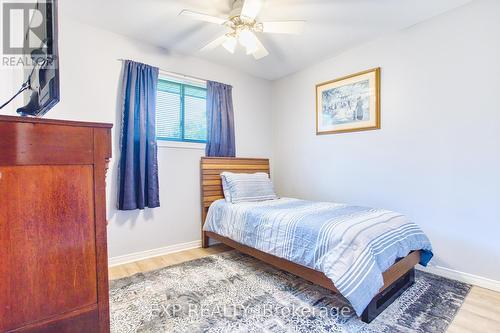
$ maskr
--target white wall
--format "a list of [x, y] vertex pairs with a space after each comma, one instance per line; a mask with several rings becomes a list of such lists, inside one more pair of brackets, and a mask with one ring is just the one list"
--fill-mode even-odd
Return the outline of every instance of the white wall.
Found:
[[[161, 207], [140, 212], [120, 212], [116, 210], [116, 190], [119, 126], [118, 94], [122, 63], [116, 60], [122, 58], [135, 60], [157, 66], [163, 69], [201, 77], [233, 85], [237, 152], [238, 156], [261, 157], [271, 157], [271, 147], [270, 82], [252, 76], [198, 59], [172, 55], [168, 51], [135, 41], [113, 33], [77, 22], [65, 15], [64, 2], [60, 2], [60, 46], [61, 102], [47, 114], [47, 118], [115, 123], [113, 158], [108, 175], [108, 215], [109, 219], [108, 238], [109, 253], [112, 257], [189, 242], [200, 240], [200, 227], [199, 160], [204, 154], [203, 150], [174, 149], [161, 147], [158, 154], [159, 166]], [[1, 69], [2, 83], [14, 81], [11, 70]], [[2, 86], [2, 100], [21, 83], [17, 82], [7, 88]], [[14, 105], [8, 111], [1, 114], [14, 114]]]
[[[119, 58], [128, 58], [158, 66], [165, 69], [233, 84], [238, 156], [273, 157], [273, 173], [279, 194], [317, 200], [330, 200], [387, 208], [403, 212], [424, 228], [433, 242], [436, 254], [434, 264], [469, 273], [500, 280], [500, 204], [499, 148], [500, 140], [500, 112], [497, 101], [500, 72], [500, 2], [493, 0], [478, 0], [467, 6], [356, 49], [273, 83], [197, 59], [172, 55], [168, 51], [134, 41], [113, 33], [76, 22], [64, 14], [64, 3], [60, 4], [60, 42], [62, 101], [48, 114], [49, 118], [110, 122], [117, 124], [119, 113], [117, 99], [121, 69]], [[114, 154], [108, 178], [109, 251], [111, 257], [187, 242], [199, 240], [199, 187], [198, 164], [203, 151], [159, 148], [160, 181], [162, 208], [140, 212], [117, 212], [115, 199], [118, 131], [114, 131]], [[382, 67], [382, 130], [337, 135], [315, 136], [314, 85], [320, 82], [377, 66]], [[17, 72], [0, 68], [0, 96], [2, 101], [16, 90], [21, 82]], [[15, 104], [1, 114], [14, 114]]]
[[[22, 74], [23, 72], [16, 68], [4, 67], [0, 65], [0, 105], [7, 101], [9, 99], [20, 89], [22, 82]], [[13, 101], [13, 102], [6, 106], [0, 112], [1, 115], [15, 115], [15, 108], [17, 99]], [[18, 96], [18, 100], [22, 100], [22, 97]]]
[[[277, 190], [283, 195], [318, 200], [330, 200], [391, 209], [405, 213], [428, 233], [435, 248], [435, 265], [500, 280], [500, 154], [500, 108], [498, 104], [500, 68], [500, 2], [495, 0], [475, 1], [467, 6], [345, 53], [273, 83], [273, 167]], [[377, 66], [382, 67], [382, 130], [375, 131], [315, 136], [315, 84]]]

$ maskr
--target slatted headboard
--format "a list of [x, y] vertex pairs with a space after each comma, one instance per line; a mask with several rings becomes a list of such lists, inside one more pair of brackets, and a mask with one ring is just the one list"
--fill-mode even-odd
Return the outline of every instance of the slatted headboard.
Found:
[[[224, 198], [220, 174], [225, 171], [239, 173], [247, 173], [264, 172], [270, 174], [270, 170], [269, 159], [241, 158], [223, 158], [201, 157], [200, 170], [202, 221], [202, 228], [208, 211], [211, 204], [216, 200]], [[203, 247], [209, 246], [208, 245], [207, 239], [202, 230], [202, 243]]]

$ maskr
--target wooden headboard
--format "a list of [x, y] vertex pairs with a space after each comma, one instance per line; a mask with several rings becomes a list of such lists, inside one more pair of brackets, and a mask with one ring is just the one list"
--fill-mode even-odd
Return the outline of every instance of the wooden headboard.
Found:
[[[241, 158], [222, 158], [202, 157], [200, 164], [200, 180], [201, 188], [202, 228], [208, 211], [211, 204], [216, 200], [224, 198], [220, 174], [225, 171], [239, 173], [247, 173], [264, 172], [270, 174], [269, 159]], [[208, 244], [206, 238], [202, 231], [202, 244], [205, 248]]]

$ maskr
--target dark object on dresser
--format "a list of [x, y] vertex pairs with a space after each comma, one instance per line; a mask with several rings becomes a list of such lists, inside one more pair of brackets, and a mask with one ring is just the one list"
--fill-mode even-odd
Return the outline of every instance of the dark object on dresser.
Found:
[[0, 332], [47, 332], [70, 333], [109, 332], [109, 318], [105, 182], [105, 175], [108, 162], [111, 157], [111, 129], [112, 125], [0, 116]]
[[[30, 27], [31, 23], [25, 22], [23, 29], [25, 37], [23, 50], [23, 54], [30, 54], [32, 61], [36, 66], [25, 66], [25, 70], [27, 77], [27, 82], [29, 89], [24, 93], [24, 97], [27, 104], [23, 107], [17, 109], [17, 113], [22, 116], [34, 116], [41, 117], [56, 105], [60, 100], [59, 60], [58, 43], [58, 0], [38, 0], [32, 4], [34, 10], [38, 12], [42, 18], [42, 23], [36, 30]], [[31, 46], [34, 33], [42, 43], [33, 48]]]

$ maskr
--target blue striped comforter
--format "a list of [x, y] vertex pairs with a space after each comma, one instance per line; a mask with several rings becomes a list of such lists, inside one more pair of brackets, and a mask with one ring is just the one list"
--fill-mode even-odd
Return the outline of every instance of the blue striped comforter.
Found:
[[216, 201], [210, 207], [204, 229], [218, 234], [248, 246], [322, 272], [332, 280], [338, 290], [349, 300], [357, 314], [361, 315], [364, 309], [383, 286], [383, 273], [399, 258], [404, 257], [414, 250], [423, 250], [421, 264], [426, 265], [432, 257], [431, 243], [421, 229], [401, 214], [386, 210], [332, 203], [313, 202], [289, 198], [282, 198], [275, 200], [231, 204], [223, 200]]

